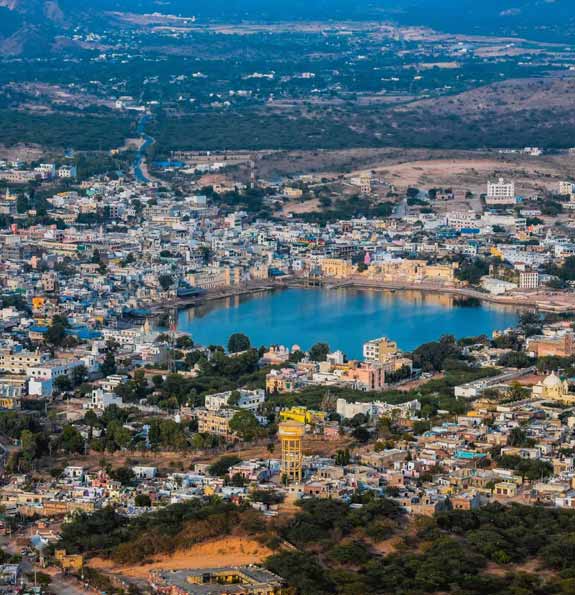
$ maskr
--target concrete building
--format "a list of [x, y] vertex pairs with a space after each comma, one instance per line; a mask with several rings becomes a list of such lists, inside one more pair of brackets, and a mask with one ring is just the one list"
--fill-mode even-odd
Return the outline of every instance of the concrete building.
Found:
[[221, 436], [227, 439], [233, 438], [233, 433], [229, 427], [229, 423], [235, 414], [236, 410], [221, 408], [214, 412], [204, 408], [199, 408], [195, 412], [198, 422], [198, 433], [206, 433]]
[[519, 275], [519, 289], [537, 289], [539, 286], [539, 273], [536, 271], [522, 271]]
[[575, 347], [574, 336], [572, 332], [568, 331], [550, 335], [538, 335], [532, 336], [527, 339], [526, 351], [534, 357], [554, 356], [563, 357], [570, 357], [575, 354]]
[[170, 595], [223, 595], [233, 593], [237, 595], [293, 595], [293, 589], [288, 588], [283, 579], [265, 569], [253, 566], [245, 566], [243, 567], [235, 567], [168, 571], [158, 570], [151, 572], [149, 581], [154, 592]]
[[398, 347], [396, 342], [390, 340], [385, 337], [379, 337], [381, 338], [373, 339], [363, 344], [363, 353], [364, 359], [372, 361], [385, 362], [389, 360], [399, 352]]
[[[240, 389], [236, 391], [229, 391], [205, 396], [205, 408], [211, 411], [217, 411], [230, 405], [236, 406], [241, 409], [245, 409], [255, 413], [265, 401], [265, 391], [261, 389], [252, 390]], [[232, 403], [230, 401], [236, 392], [237, 394], [237, 401]]]
[[515, 189], [515, 185], [513, 181], [507, 182], [503, 178], [499, 178], [496, 182], [488, 181], [487, 186], [486, 205], [508, 205], [515, 204], [516, 200]]

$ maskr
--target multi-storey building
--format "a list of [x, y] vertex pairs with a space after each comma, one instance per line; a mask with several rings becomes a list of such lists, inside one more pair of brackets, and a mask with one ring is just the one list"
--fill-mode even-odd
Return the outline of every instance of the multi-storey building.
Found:
[[0, 371], [5, 373], [20, 374], [26, 374], [29, 368], [40, 365], [49, 360], [49, 354], [38, 352], [22, 351], [14, 353], [7, 351], [0, 351]]
[[494, 205], [515, 204], [516, 200], [515, 189], [515, 185], [513, 181], [507, 182], [503, 178], [499, 178], [496, 182], [489, 181], [487, 184], [487, 188], [486, 205]]
[[233, 433], [229, 427], [229, 423], [235, 414], [236, 410], [223, 408], [214, 411], [203, 408], [200, 408], [195, 411], [198, 422], [198, 433], [206, 433], [221, 436], [227, 439], [233, 438]]

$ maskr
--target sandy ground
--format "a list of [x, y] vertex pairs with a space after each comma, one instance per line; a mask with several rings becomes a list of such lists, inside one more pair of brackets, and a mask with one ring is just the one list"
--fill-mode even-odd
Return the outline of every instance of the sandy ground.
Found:
[[316, 211], [320, 209], [320, 204], [318, 199], [313, 199], [303, 202], [293, 202], [287, 203], [284, 207], [282, 211], [284, 215], [295, 214], [299, 214], [311, 212]]
[[136, 579], [145, 579], [151, 570], [165, 569], [170, 570], [206, 568], [215, 568], [223, 566], [235, 566], [251, 564], [258, 564], [262, 562], [274, 552], [254, 540], [238, 537], [227, 537], [197, 545], [188, 550], [182, 551], [170, 556], [161, 556], [151, 563], [134, 566], [116, 566], [111, 561], [98, 558], [91, 560], [89, 565], [94, 568]]
[[[492, 151], [451, 151], [391, 148], [387, 149], [360, 149], [337, 151], [280, 152], [264, 156], [258, 162], [258, 174], [264, 178], [268, 177], [309, 173], [335, 181], [343, 174], [348, 178], [356, 177], [363, 172], [372, 172], [373, 176], [395, 186], [400, 190], [413, 186], [425, 189], [435, 187], [451, 188], [464, 194], [468, 190], [476, 194], [485, 193], [487, 180], [499, 177], [514, 178], [519, 194], [537, 193], [545, 189], [557, 191], [559, 181], [571, 179], [575, 161], [575, 156], [565, 155], [533, 157], [517, 154], [502, 154]], [[303, 212], [314, 207], [309, 200], [305, 203], [288, 203], [283, 212]]]
[[373, 168], [387, 182], [401, 188], [412, 186], [423, 188], [437, 187], [452, 188], [460, 193], [470, 191], [478, 194], [486, 192], [486, 184], [488, 179], [501, 177], [514, 179], [518, 193], [532, 193], [545, 189], [557, 191], [559, 181], [565, 178], [564, 169], [567, 165], [562, 160], [551, 158], [517, 158], [502, 156], [478, 157], [472, 158], [435, 159], [408, 161], [401, 163]]

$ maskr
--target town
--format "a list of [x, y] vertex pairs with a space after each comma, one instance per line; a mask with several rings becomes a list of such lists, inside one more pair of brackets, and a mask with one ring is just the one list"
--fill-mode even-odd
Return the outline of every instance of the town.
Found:
[[[302, 586], [289, 570], [299, 556], [282, 546], [301, 515], [310, 515], [316, 500], [341, 503], [341, 509], [374, 516], [365, 527], [371, 543], [392, 549], [413, 521], [454, 511], [476, 511], [495, 505], [541, 506], [552, 511], [575, 507], [575, 356], [573, 283], [575, 259], [570, 213], [575, 201], [575, 185], [563, 180], [543, 196], [520, 196], [512, 179], [486, 180], [484, 192], [395, 187], [369, 171], [343, 181], [309, 177], [272, 183], [253, 173], [248, 184], [233, 179], [239, 156], [226, 165], [227, 155], [205, 155], [205, 166], [195, 165], [189, 196], [181, 193], [178, 179], [163, 182], [102, 175], [80, 180], [74, 164], [12, 165], [1, 207], [6, 227], [1, 233], [0, 433], [3, 471], [1, 494], [4, 561], [0, 579], [6, 592], [82, 592], [94, 588], [110, 592], [225, 593], [225, 584], [239, 585], [234, 592], [291, 593]], [[240, 328], [223, 345], [201, 344], [178, 326], [178, 311], [290, 290], [324, 291], [417, 292], [450, 308], [465, 303], [471, 315], [481, 302], [518, 309], [517, 323], [487, 335], [455, 337], [437, 332], [437, 339], [406, 352], [390, 337], [376, 335], [362, 345], [360, 358], [349, 358], [340, 345], [253, 345]], [[297, 218], [288, 206], [336, 191], [346, 203], [375, 205], [359, 217], [339, 218], [340, 206], [323, 221]], [[154, 523], [171, 510], [176, 518], [214, 518], [213, 526], [186, 538], [179, 520], [166, 536]], [[67, 189], [40, 199], [29, 188], [26, 170], [48, 188], [64, 178]], [[262, 218], [249, 201], [268, 204], [277, 216]], [[158, 534], [154, 543], [144, 544], [138, 523]], [[344, 537], [340, 548], [367, 548], [364, 542]], [[203, 548], [210, 565], [189, 565]], [[232, 194], [245, 210], [229, 207]], [[178, 550], [191, 552], [182, 564]]]
[[0, 0], [0, 595], [571, 595], [575, 594], [575, 13], [568, 0], [393, 0], [309, 0], [298, 2], [251, 0]]

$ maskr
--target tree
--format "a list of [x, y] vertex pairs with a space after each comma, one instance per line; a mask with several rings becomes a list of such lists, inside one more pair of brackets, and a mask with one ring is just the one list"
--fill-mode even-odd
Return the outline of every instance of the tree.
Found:
[[244, 409], [237, 411], [229, 422], [229, 429], [236, 434], [243, 440], [250, 441], [257, 437], [261, 430], [261, 428], [254, 414], [247, 410]]
[[37, 456], [38, 446], [38, 434], [32, 432], [28, 430], [22, 430], [20, 437], [20, 443], [22, 455], [29, 461], [31, 461]]
[[112, 350], [108, 350], [105, 355], [103, 363], [101, 365], [101, 371], [104, 376], [107, 376], [115, 374], [117, 370], [116, 359], [115, 361], [115, 356]]
[[289, 355], [289, 362], [294, 363], [298, 363], [302, 361], [305, 357], [305, 353], [301, 350], [295, 350], [297, 351], [292, 351]]
[[163, 291], [169, 290], [171, 286], [172, 287], [174, 281], [172, 276], [168, 274], [163, 274], [159, 276], [158, 280], [161, 287]]
[[49, 327], [47, 333], [46, 331], [45, 339], [47, 343], [56, 346], [58, 346], [62, 344], [66, 336], [66, 327], [60, 323], [54, 323]]
[[326, 343], [318, 342], [312, 346], [309, 352], [309, 357], [312, 361], [319, 362], [325, 361], [327, 359], [327, 355], [330, 353], [330, 346]]
[[350, 452], [348, 448], [343, 450], [338, 450], [336, 454], [335, 463], [336, 465], [340, 466], [344, 466], [349, 465], [351, 458]]
[[223, 477], [227, 474], [230, 468], [236, 465], [241, 462], [240, 458], [234, 455], [228, 455], [222, 457], [216, 462], [209, 466], [208, 471], [210, 475], [215, 476]]
[[457, 279], [467, 282], [472, 285], [477, 285], [482, 277], [489, 273], [489, 264], [486, 260], [479, 258], [472, 260], [465, 260], [459, 264], [458, 268], [455, 272]]
[[17, 213], [19, 214], [23, 214], [27, 212], [30, 208], [30, 204], [28, 199], [27, 196], [20, 194], [17, 198], [16, 203]]
[[371, 436], [370, 432], [365, 428], [363, 427], [358, 427], [352, 432], [352, 436], [357, 440], [362, 443], [367, 443], [369, 440]]
[[140, 507], [150, 507], [151, 505], [151, 500], [149, 495], [147, 494], [137, 494], [134, 500], [135, 506]]
[[194, 343], [191, 337], [187, 335], [183, 335], [185, 336], [178, 337], [174, 346], [178, 349], [191, 349], [194, 347]]
[[113, 470], [110, 475], [114, 480], [118, 481], [123, 485], [131, 485], [135, 479], [135, 474], [133, 470], [129, 467], [124, 466]]
[[68, 391], [72, 389], [72, 383], [70, 379], [66, 374], [62, 374], [55, 379], [54, 384], [55, 388], [60, 392]]
[[61, 449], [68, 453], [82, 453], [84, 449], [84, 440], [80, 433], [71, 425], [65, 425], [59, 440]]
[[75, 367], [72, 371], [72, 381], [75, 386], [79, 386], [87, 379], [88, 373], [86, 367], [83, 365], [79, 365], [81, 366]]
[[237, 353], [249, 350], [251, 346], [250, 340], [245, 334], [241, 333], [235, 333], [230, 336], [228, 343], [228, 353]]
[[523, 352], [510, 352], [501, 356], [498, 361], [498, 365], [506, 367], [515, 368], [526, 368], [534, 364], [535, 360]]
[[461, 353], [460, 349], [456, 344], [452, 336], [444, 336], [437, 342], [431, 342], [423, 344], [416, 349], [413, 353], [413, 360], [415, 366], [429, 372], [434, 371], [443, 371], [445, 363], [448, 359], [456, 359], [460, 357]]

